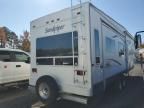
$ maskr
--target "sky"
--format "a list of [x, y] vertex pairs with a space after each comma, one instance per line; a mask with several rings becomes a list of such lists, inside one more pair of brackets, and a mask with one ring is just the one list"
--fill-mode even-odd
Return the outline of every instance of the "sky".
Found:
[[[22, 34], [24, 30], [30, 30], [30, 21], [31, 21], [38, 18], [53, 12], [60, 10], [64, 8], [70, 7], [70, 0], [0, 0], [0, 26], [5, 26], [9, 28], [9, 29], [13, 31], [18, 35]], [[138, 31], [140, 30], [144, 30], [144, 0], [91, 0], [91, 1], [95, 6], [103, 11], [114, 19], [121, 24], [133, 35]], [[79, 0], [75, 0], [73, 1], [77, 1]], [[87, 0], [82, 0], [85, 1]]]

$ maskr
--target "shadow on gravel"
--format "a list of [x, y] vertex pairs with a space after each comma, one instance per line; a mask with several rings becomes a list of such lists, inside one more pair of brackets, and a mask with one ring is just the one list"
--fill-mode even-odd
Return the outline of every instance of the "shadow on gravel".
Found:
[[84, 105], [77, 103], [69, 101], [62, 100], [58, 102], [54, 105], [50, 107], [51, 106], [40, 107], [43, 108], [144, 108], [144, 80], [143, 82], [142, 77], [128, 77], [127, 80], [127, 86], [124, 90], [120, 91], [115, 90], [111, 85], [111, 88], [106, 91], [104, 95], [100, 98], [94, 97], [93, 98], [89, 103], [88, 105]]
[[31, 108], [31, 105], [33, 98], [32, 94], [29, 89], [25, 89], [14, 87], [0, 87], [0, 108]]
[[[94, 98], [90, 100], [88, 105], [85, 105], [70, 101], [62, 100], [61, 100], [57, 102], [52, 106], [46, 106], [40, 108], [42, 108], [144, 108], [144, 82], [141, 77], [129, 76], [131, 77], [127, 77], [127, 87], [123, 90], [121, 91], [114, 89], [114, 86], [110, 86], [103, 96], [97, 97], [92, 97]], [[37, 101], [37, 99], [33, 93], [33, 90], [32, 93], [30, 89], [9, 88], [0, 88], [0, 108], [31, 108], [31, 104]], [[37, 108], [39, 108], [41, 107], [34, 107]]]

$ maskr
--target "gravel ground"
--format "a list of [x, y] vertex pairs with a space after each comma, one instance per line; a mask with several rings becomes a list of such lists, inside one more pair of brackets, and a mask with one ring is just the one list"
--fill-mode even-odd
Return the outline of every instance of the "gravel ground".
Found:
[[[140, 68], [140, 64], [136, 64], [135, 68], [130, 72], [130, 76], [128, 77], [127, 78], [127, 87], [122, 91], [118, 91], [112, 88], [106, 91], [104, 95], [100, 98], [94, 97], [90, 102], [88, 105], [83, 105], [75, 102], [63, 100], [56, 102], [56, 104], [52, 106], [51, 107], [54, 108], [144, 108], [144, 84], [143, 77], [142, 79], [143, 74]], [[45, 106], [38, 102], [38, 100], [32, 88], [27, 89], [15, 88], [6, 88], [0, 87], [0, 108], [51, 108], [49, 107], [51, 106]]]

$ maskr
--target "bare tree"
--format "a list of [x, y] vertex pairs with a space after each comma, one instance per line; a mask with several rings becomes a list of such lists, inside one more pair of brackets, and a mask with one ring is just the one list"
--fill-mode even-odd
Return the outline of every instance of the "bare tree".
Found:
[[3, 48], [5, 47], [6, 41], [7, 40], [6, 33], [3, 27], [0, 27], [0, 47]]
[[25, 52], [30, 52], [30, 45], [29, 36], [29, 32], [27, 30], [23, 32], [23, 36], [20, 37], [23, 39], [22, 42], [22, 50], [27, 51]]

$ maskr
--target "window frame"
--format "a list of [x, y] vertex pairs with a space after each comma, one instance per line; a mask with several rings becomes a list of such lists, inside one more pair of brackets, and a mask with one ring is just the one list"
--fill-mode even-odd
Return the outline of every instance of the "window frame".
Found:
[[[113, 39], [109, 37], [107, 35], [105, 39], [105, 49], [107, 53], [112, 54], [114, 53], [115, 54], [116, 53], [116, 42], [115, 39]], [[109, 43], [108, 43], [108, 40], [109, 40]], [[110, 43], [110, 44], [109, 44]]]
[[20, 61], [16, 60], [16, 53], [21, 53], [27, 56], [27, 58], [30, 58], [29, 55], [23, 52], [18, 51], [14, 51], [12, 52], [13, 54], [14, 62], [22, 62], [26, 63], [26, 59], [25, 61]]
[[10, 56], [9, 60], [0, 60], [0, 61], [5, 62], [13, 62], [14, 60], [12, 56], [12, 55], [11, 51], [4, 50], [0, 50], [0, 52], [5, 52], [9, 53], [9, 58]]
[[[125, 47], [124, 47], [124, 44], [122, 42], [118, 41], [118, 54], [121, 57], [122, 55], [125, 55]], [[123, 47], [123, 48], [122, 47]], [[121, 48], [122, 48], [122, 49]]]
[[94, 33], [95, 45], [95, 56], [96, 64], [100, 64], [101, 60], [100, 59], [100, 38], [99, 31], [96, 29], [94, 29]]
[[[38, 57], [37, 54], [37, 39], [39, 39], [38, 37], [36, 40], [36, 64], [39, 65], [46, 65], [50, 66], [48, 65], [53, 66], [71, 66], [76, 65], [77, 67], [78, 63], [79, 50], [78, 39], [78, 31], [73, 31], [73, 35], [72, 37], [72, 32], [66, 32], [71, 34], [71, 45], [72, 55], [68, 56], [70, 55], [66, 56], [65, 55], [61, 56], [46, 56]], [[63, 59], [63, 62], [64, 63], [65, 60], [68, 59], [72, 59], [72, 65], [69, 64], [60, 64], [62, 65], [56, 64], [56, 59]], [[41, 59], [45, 59], [43, 60], [49, 59], [53, 59], [53, 60], [52, 64], [44, 63], [46, 64], [41, 63], [43, 64], [37, 62], [39, 58], [39, 61]], [[64, 34], [52, 35], [55, 36], [66, 34], [67, 33], [62, 33]], [[44, 36], [46, 37], [41, 37], [43, 38], [50, 37], [48, 36]], [[74, 63], [73, 62], [73, 57], [74, 59]], [[76, 60], [78, 62], [75, 63]], [[75, 44], [76, 42], [77, 44], [78, 45]], [[73, 49], [74, 47], [74, 51]], [[74, 57], [73, 56], [74, 53]], [[72, 46], [73, 45], [75, 46]]]

